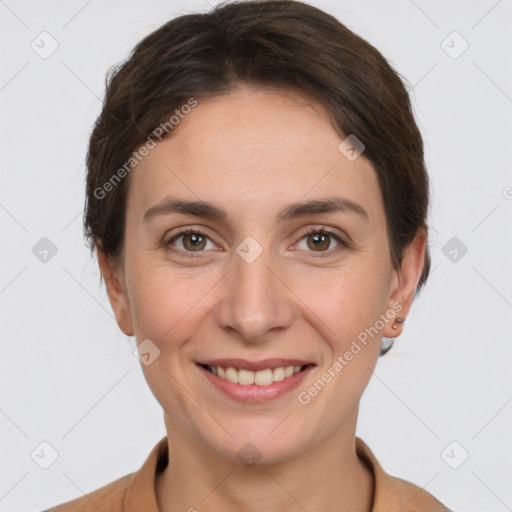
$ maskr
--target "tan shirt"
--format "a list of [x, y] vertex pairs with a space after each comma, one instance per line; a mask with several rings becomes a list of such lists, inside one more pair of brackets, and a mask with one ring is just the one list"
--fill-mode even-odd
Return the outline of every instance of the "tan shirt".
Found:
[[[168, 459], [168, 448], [167, 437], [163, 437], [154, 447], [140, 469], [86, 495], [51, 508], [42, 512], [96, 512], [100, 510], [104, 512], [159, 512], [155, 492], [155, 475], [166, 467]], [[368, 446], [360, 438], [356, 437], [356, 452], [359, 458], [365, 462], [374, 475], [375, 489], [372, 512], [450, 512], [450, 510], [429, 493], [414, 484], [399, 478], [392, 476], [384, 471]]]

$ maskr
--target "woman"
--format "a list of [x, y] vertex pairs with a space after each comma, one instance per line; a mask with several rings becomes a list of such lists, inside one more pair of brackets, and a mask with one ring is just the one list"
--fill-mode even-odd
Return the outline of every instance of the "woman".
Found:
[[152, 512], [257, 510], [382, 512], [445, 511], [449, 509], [424, 489], [385, 472], [365, 442], [355, 436], [359, 402], [379, 357], [391, 349], [380, 341], [400, 335], [414, 297], [427, 280], [430, 264], [427, 239], [428, 179], [424, 163], [422, 139], [411, 112], [408, 95], [399, 77], [378, 51], [325, 12], [298, 1], [253, 1], [224, 4], [205, 14], [181, 15], [140, 41], [129, 59], [110, 76], [103, 109], [91, 137], [87, 162], [86, 233], [98, 260], [119, 328], [128, 336], [135, 336], [146, 382], [163, 408], [167, 435], [154, 447], [141, 469], [76, 500], [49, 509], [53, 512], [95, 510]]

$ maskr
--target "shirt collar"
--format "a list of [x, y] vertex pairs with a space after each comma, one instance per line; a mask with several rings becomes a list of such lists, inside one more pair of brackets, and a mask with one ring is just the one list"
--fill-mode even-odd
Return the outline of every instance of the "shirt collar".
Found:
[[[393, 476], [385, 472], [371, 450], [362, 439], [356, 436], [355, 441], [357, 455], [367, 466], [373, 474], [375, 487], [372, 512], [386, 512], [397, 510], [404, 512], [418, 510], [417, 505], [439, 503], [439, 511], [448, 510], [430, 495], [409, 482]], [[168, 460], [168, 441], [166, 435], [156, 444], [139, 470], [134, 473], [124, 497], [123, 510], [127, 512], [159, 512], [155, 489], [156, 474], [165, 468]]]

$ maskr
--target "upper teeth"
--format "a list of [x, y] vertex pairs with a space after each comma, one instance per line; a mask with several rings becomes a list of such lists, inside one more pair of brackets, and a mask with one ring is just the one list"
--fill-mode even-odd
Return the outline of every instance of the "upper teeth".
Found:
[[298, 365], [299, 366], [293, 366], [279, 367], [271, 369], [266, 369], [257, 371], [253, 371], [231, 367], [224, 368], [219, 366], [209, 366], [212, 372], [212, 373], [233, 383], [237, 383], [243, 385], [250, 385], [254, 384], [263, 386], [272, 384], [272, 382], [277, 382], [293, 375], [301, 370], [302, 366]]

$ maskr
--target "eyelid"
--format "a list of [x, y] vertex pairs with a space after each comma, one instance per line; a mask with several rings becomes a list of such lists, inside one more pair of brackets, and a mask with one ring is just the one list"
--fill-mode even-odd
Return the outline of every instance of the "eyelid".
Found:
[[313, 255], [318, 254], [320, 258], [323, 255], [328, 256], [339, 252], [343, 250], [350, 249], [352, 246], [350, 239], [347, 235], [341, 233], [341, 232], [334, 228], [327, 227], [323, 225], [317, 225], [309, 228], [301, 235], [297, 243], [298, 243], [308, 236], [314, 234], [324, 234], [330, 236], [336, 240], [342, 248], [337, 248], [331, 249], [324, 251], [306, 251]]
[[162, 244], [164, 248], [174, 253], [184, 254], [188, 257], [195, 257], [194, 254], [196, 253], [200, 254], [206, 252], [205, 250], [197, 251], [186, 251], [172, 247], [170, 243], [184, 236], [190, 234], [196, 234], [207, 239], [216, 245], [211, 236], [204, 231], [208, 231], [204, 228], [183, 227], [180, 231], [169, 236], [164, 237]]
[[[323, 225], [316, 225], [308, 228], [302, 233], [297, 241], [294, 245], [296, 245], [309, 235], [316, 234], [325, 234], [335, 239], [341, 247], [336, 248], [323, 251], [305, 251], [314, 255], [316, 252], [321, 257], [324, 255], [331, 255], [340, 251], [351, 248], [350, 238], [334, 228], [330, 228]], [[171, 242], [187, 234], [197, 234], [208, 239], [215, 244], [211, 237], [205, 232], [203, 228], [184, 227], [178, 232], [168, 237], [165, 237], [163, 243], [164, 248], [168, 249], [169, 251], [187, 255], [184, 257], [190, 257], [195, 258], [194, 253], [200, 254], [208, 251], [205, 250], [197, 251], [185, 251], [171, 247]]]

